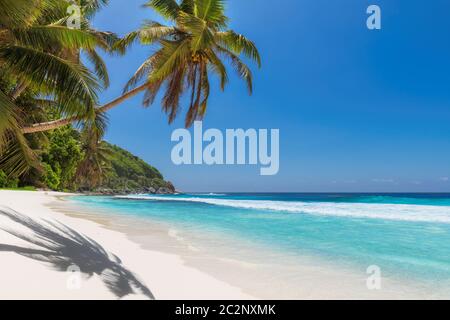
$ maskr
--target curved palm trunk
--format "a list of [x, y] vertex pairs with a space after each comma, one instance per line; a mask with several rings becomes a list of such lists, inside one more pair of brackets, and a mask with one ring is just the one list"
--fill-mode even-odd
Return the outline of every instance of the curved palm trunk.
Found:
[[[77, 121], [83, 120], [83, 118], [77, 117], [71, 117], [69, 118], [61, 119], [54, 121], [47, 122], [34, 124], [28, 127], [25, 127], [21, 129], [24, 134], [34, 133], [47, 131], [59, 128], [67, 125]], [[109, 103], [97, 108], [96, 110], [101, 113], [106, 112], [111, 109], [119, 105], [126, 100], [134, 96], [148, 88], [148, 83], [138, 87], [130, 91], [118, 98], [114, 100]]]

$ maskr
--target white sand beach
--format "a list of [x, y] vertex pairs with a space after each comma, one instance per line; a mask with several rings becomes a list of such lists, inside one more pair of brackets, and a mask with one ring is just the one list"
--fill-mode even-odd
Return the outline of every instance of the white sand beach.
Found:
[[[447, 292], [422, 288], [413, 282], [399, 281], [383, 277], [382, 290], [368, 290], [366, 284], [366, 270], [349, 270], [306, 257], [291, 264], [286, 256], [259, 248], [245, 251], [243, 241], [226, 243], [226, 247], [236, 253], [222, 252], [223, 240], [210, 238], [207, 243], [212, 251], [199, 251], [177, 235], [177, 230], [164, 228], [149, 222], [124, 218], [116, 218], [108, 212], [86, 211], [63, 198], [71, 194], [51, 192], [4, 191], [0, 190], [0, 299], [54, 299], [58, 300], [77, 299], [123, 299], [196, 300], [211, 299], [215, 300], [270, 299], [436, 299], [449, 296]], [[83, 273], [71, 273], [79, 268]], [[279, 265], [273, 261], [283, 261]]]
[[[65, 196], [61, 193], [48, 192], [0, 191], [0, 209], [6, 211], [13, 210], [36, 221], [43, 219], [59, 222], [96, 242], [108, 252], [115, 254], [121, 261], [120, 265], [130, 271], [149, 289], [156, 299], [252, 299], [253, 297], [244, 293], [239, 289], [184, 264], [183, 260], [175, 255], [141, 249], [139, 245], [131, 241], [123, 234], [109, 230], [92, 221], [72, 218], [49, 208], [49, 204], [58, 200], [57, 196]], [[77, 285], [78, 278], [73, 282], [73, 273], [57, 270], [47, 261], [39, 261], [39, 254], [30, 258], [28, 249], [34, 249], [28, 241], [21, 240], [3, 230], [0, 230], [0, 299], [117, 299], [118, 295], [105, 285], [104, 279], [111, 280], [107, 274], [94, 274], [90, 277], [84, 276], [81, 280], [81, 286]], [[24, 227], [22, 223], [17, 223], [1, 213], [0, 218], [0, 229], [9, 229], [25, 235], [30, 234], [30, 230]], [[74, 247], [73, 251], [64, 241], [64, 254], [68, 256], [81, 254]], [[145, 299], [149, 297], [141, 294], [128, 294], [122, 299]], [[101, 254], [98, 258], [94, 255], [83, 258], [85, 263], [95, 264], [95, 258], [105, 259]], [[117, 279], [118, 286], [125, 287], [121, 279]], [[103, 268], [98, 266], [97, 271]]]

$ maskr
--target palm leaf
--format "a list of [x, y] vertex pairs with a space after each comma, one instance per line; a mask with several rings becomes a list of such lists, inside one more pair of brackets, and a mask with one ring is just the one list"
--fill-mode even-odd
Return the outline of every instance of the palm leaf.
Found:
[[194, 9], [195, 5], [194, 0], [182, 0], [179, 6], [181, 11], [191, 14], [194, 14]]
[[0, 89], [0, 154], [7, 143], [7, 132], [9, 131], [18, 129], [18, 121], [17, 123], [18, 116], [17, 112], [18, 108], [15, 105], [5, 93]]
[[247, 82], [247, 86], [248, 88], [249, 94], [252, 94], [253, 88], [253, 78], [252, 73], [249, 67], [244, 63], [242, 61], [239, 57], [230, 51], [224, 48], [218, 47], [219, 51], [226, 56], [231, 60], [233, 66], [237, 72], [239, 76]]
[[210, 91], [210, 85], [208, 77], [208, 72], [206, 67], [205, 69], [204, 67], [202, 80], [201, 87], [203, 98], [202, 102], [201, 102], [199, 111], [198, 116], [199, 114], [200, 119], [203, 119], [206, 113], [208, 100], [209, 99]]
[[224, 13], [225, 8], [224, 7], [224, 0], [194, 0], [195, 7], [194, 12], [197, 17], [208, 22], [212, 26], [218, 28], [226, 25], [228, 20]]
[[122, 39], [121, 39], [115, 44], [114, 49], [119, 50], [122, 54], [125, 53], [126, 49], [132, 46], [135, 42], [139, 40], [141, 44], [149, 45], [161, 39], [171, 40], [168, 37], [175, 34], [178, 31], [173, 27], [168, 27], [161, 24], [157, 22], [147, 21], [138, 31], [134, 31], [128, 34]]
[[0, 170], [3, 170], [9, 177], [17, 177], [26, 173], [29, 169], [34, 168], [41, 171], [41, 167], [36, 153], [31, 149], [22, 133], [18, 130], [13, 130], [8, 132], [8, 141], [3, 152], [0, 155]]
[[242, 35], [230, 30], [225, 32], [218, 32], [215, 34], [216, 40], [219, 44], [231, 51], [238, 56], [242, 53], [249, 58], [257, 62], [258, 66], [261, 67], [261, 59], [258, 51], [255, 44]]
[[48, 26], [32, 26], [27, 28], [11, 29], [10, 33], [19, 45], [42, 49], [57, 46], [67, 49], [85, 49], [94, 50], [98, 43], [97, 38], [92, 34], [83, 30], [73, 29], [57, 25], [50, 25]]
[[163, 109], [169, 116], [169, 123], [172, 123], [176, 117], [178, 113], [179, 103], [180, 105], [180, 99], [182, 95], [184, 90], [184, 86], [186, 70], [185, 66], [181, 66], [175, 70], [170, 76], [168, 80], [167, 89], [162, 101], [162, 105]]
[[108, 72], [107, 67], [104, 61], [103, 60], [95, 50], [89, 50], [85, 53], [90, 62], [93, 64], [94, 68], [96, 74], [98, 79], [102, 81], [103, 85], [104, 89], [105, 88], [109, 87], [110, 83], [109, 75]]
[[148, 81], [150, 83], [160, 80], [164, 79], [175, 70], [177, 65], [181, 64], [185, 61], [190, 58], [190, 51], [189, 49], [190, 43], [188, 40], [174, 41], [164, 41], [166, 40], [160, 42], [163, 46], [160, 55], [155, 63], [155, 67], [149, 76]]
[[184, 12], [180, 12], [177, 19], [178, 26], [183, 26], [183, 30], [190, 32], [192, 38], [191, 43], [191, 48], [194, 52], [207, 47], [211, 44], [214, 39], [214, 36], [210, 29], [209, 29], [206, 21], [195, 16]]
[[104, 6], [108, 5], [109, 0], [80, 0], [80, 5], [82, 8], [83, 15], [84, 15], [89, 18], [90, 18], [99, 10]]
[[155, 60], [157, 60], [158, 55], [153, 55], [152, 57], [147, 60], [140, 66], [132, 77], [127, 83], [124, 89], [124, 93], [135, 87], [144, 77], [150, 73], [155, 64]]
[[219, 75], [221, 89], [223, 92], [228, 81], [228, 76], [225, 65], [223, 63], [213, 50], [206, 50], [206, 54], [210, 63], [210, 65], [212, 69], [215, 73]]
[[167, 37], [173, 35], [177, 30], [173, 27], [165, 26], [157, 22], [150, 22], [145, 24], [143, 28], [140, 30], [139, 35], [142, 44], [150, 45], [157, 41], [161, 39], [167, 39]]
[[36, 0], [2, 0], [0, 3], [0, 25], [11, 27], [25, 26], [30, 25], [32, 19], [36, 17], [40, 13], [39, 6], [40, 1]]
[[81, 65], [60, 58], [54, 55], [30, 48], [18, 46], [10, 46], [12, 47], [0, 48], [0, 60], [4, 62], [7, 67], [18, 76], [25, 78], [39, 88], [46, 88], [53, 91], [59, 98], [61, 103], [65, 104], [74, 99], [82, 102], [86, 105], [84, 109], [77, 112], [80, 117], [95, 106], [97, 99], [97, 91], [100, 86], [95, 78], [87, 68]]
[[143, 6], [148, 7], [154, 9], [155, 11], [165, 18], [171, 20], [175, 20], [177, 17], [180, 8], [176, 1], [174, 0], [151, 0]]

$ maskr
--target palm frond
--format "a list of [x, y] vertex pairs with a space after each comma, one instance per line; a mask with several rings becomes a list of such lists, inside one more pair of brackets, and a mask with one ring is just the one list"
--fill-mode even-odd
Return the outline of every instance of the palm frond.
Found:
[[226, 68], [222, 61], [220, 59], [213, 50], [206, 50], [206, 54], [210, 63], [210, 65], [213, 71], [219, 76], [220, 80], [221, 91], [222, 90], [223, 92], [228, 81], [228, 76]]
[[184, 86], [186, 70], [184, 67], [180, 67], [173, 72], [170, 76], [168, 80], [167, 89], [162, 101], [162, 105], [163, 109], [169, 116], [169, 123], [172, 123], [177, 116], [180, 102], [180, 99], [182, 95], [184, 90]]
[[21, 27], [29, 25], [37, 16], [40, 12], [40, 5], [38, 0], [2, 0], [0, 3], [0, 25], [11, 27]]
[[165, 26], [157, 22], [148, 22], [140, 29], [139, 36], [142, 44], [147, 45], [153, 44], [156, 41], [163, 39], [167, 39], [167, 37], [173, 35], [177, 32], [176, 28], [172, 27]]
[[200, 120], [202, 120], [206, 114], [207, 106], [208, 101], [210, 93], [210, 85], [208, 77], [208, 71], [206, 67], [205, 67], [203, 71], [203, 75], [202, 80], [201, 87], [203, 98], [203, 99], [200, 105], [198, 115]]
[[215, 35], [217, 43], [222, 46], [233, 52], [234, 54], [239, 55], [242, 53], [246, 56], [251, 59], [257, 63], [260, 68], [261, 66], [261, 58], [257, 48], [255, 44], [242, 35], [230, 30], [225, 32], [217, 32]]
[[191, 57], [189, 48], [191, 43], [187, 40], [175, 41], [167, 41], [163, 40], [161, 43], [163, 47], [161, 51], [161, 57], [156, 61], [155, 66], [148, 78], [148, 82], [152, 83], [154, 81], [165, 79], [174, 69], [174, 67], [182, 63]]
[[100, 56], [95, 50], [88, 50], [87, 52], [86, 50], [86, 55], [90, 62], [93, 64], [94, 68], [96, 74], [98, 79], [102, 81], [103, 87], [105, 88], [109, 87], [110, 83], [109, 75], [108, 72], [107, 67], [104, 61]]
[[177, 23], [183, 26], [183, 30], [188, 31], [191, 35], [192, 38], [191, 43], [191, 48], [194, 52], [203, 49], [207, 47], [211, 44], [214, 39], [214, 36], [211, 30], [209, 29], [206, 21], [195, 16], [184, 12], [180, 12], [177, 19]]
[[175, 20], [177, 17], [180, 8], [178, 4], [175, 0], [150, 0], [143, 6], [151, 8], [153, 9], [162, 16], [167, 19], [171, 20]]
[[117, 41], [115, 45], [114, 44], [114, 49], [118, 50], [122, 54], [126, 52], [126, 49], [130, 48], [136, 41], [140, 41], [141, 44], [149, 45], [161, 39], [171, 40], [168, 37], [176, 33], [178, 31], [173, 27], [165, 26], [157, 22], [148, 21], [137, 31], [130, 32], [123, 38]]
[[96, 79], [87, 68], [79, 64], [62, 59], [54, 55], [37, 50], [32, 48], [19, 46], [11, 46], [4, 48], [0, 48], [0, 58], [5, 64], [9, 70], [33, 83], [36, 87], [46, 87], [59, 97], [62, 104], [68, 103], [70, 100], [75, 99], [82, 102], [86, 105], [85, 109], [77, 113], [81, 116], [86, 113], [88, 109], [92, 109], [95, 105], [97, 100], [97, 90], [101, 87]]
[[17, 177], [22, 175], [32, 168], [39, 170], [42, 170], [37, 155], [30, 147], [26, 139], [20, 131], [21, 130], [10, 130], [7, 135], [7, 143], [4, 150], [0, 155], [0, 169], [4, 171], [9, 177]]
[[155, 63], [157, 59], [158, 55], [155, 54], [144, 62], [137, 70], [135, 73], [127, 83], [124, 89], [124, 93], [135, 87], [141, 80], [149, 74], [154, 67]]
[[52, 99], [37, 98], [33, 98], [32, 100], [32, 104], [37, 107], [48, 110], [56, 109], [57, 105], [58, 107], [58, 102]]
[[226, 25], [228, 21], [227, 17], [224, 14], [225, 8], [223, 0], [194, 0], [195, 7], [194, 12], [196, 16], [203, 20], [207, 21], [212, 26], [218, 28], [222, 27]]
[[218, 47], [219, 51], [230, 59], [233, 67], [234, 67], [240, 77], [246, 81], [249, 93], [250, 94], [252, 94], [253, 88], [253, 78], [252, 73], [249, 67], [244, 63], [242, 61], [239, 57], [230, 51], [224, 48]]
[[182, 0], [179, 6], [181, 11], [191, 14], [194, 14], [194, 9], [195, 5], [194, 0]]
[[7, 144], [7, 132], [13, 130], [17, 130], [19, 126], [17, 121], [18, 117], [17, 112], [18, 108], [15, 105], [5, 93], [0, 89], [0, 154], [4, 149], [5, 145]]
[[125, 54], [127, 49], [131, 48], [132, 45], [139, 40], [139, 31], [134, 31], [129, 33], [124, 37], [116, 42], [113, 48], [121, 54]]
[[38, 49], [42, 49], [56, 46], [68, 49], [83, 49], [94, 50], [98, 43], [97, 38], [91, 33], [81, 30], [68, 28], [63, 26], [53, 25], [46, 26], [33, 26], [26, 28], [11, 29], [10, 33], [18, 45], [29, 46]]
[[80, 6], [82, 7], [82, 11], [85, 16], [89, 18], [91, 17], [98, 11], [109, 3], [109, 0], [80, 0]]
[[161, 80], [150, 83], [147, 84], [147, 89], [145, 92], [143, 102], [144, 107], [148, 107], [153, 104], [159, 91], [162, 86], [164, 82], [164, 80]]

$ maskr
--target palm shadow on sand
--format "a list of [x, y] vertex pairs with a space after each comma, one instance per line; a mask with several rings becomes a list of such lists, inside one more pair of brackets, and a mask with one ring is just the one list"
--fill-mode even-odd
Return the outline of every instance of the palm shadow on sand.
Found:
[[61, 223], [47, 220], [39, 222], [12, 210], [4, 208], [0, 208], [0, 214], [27, 228], [31, 232], [22, 232], [7, 228], [0, 227], [0, 229], [26, 242], [32, 246], [28, 247], [0, 244], [0, 251], [13, 252], [26, 257], [49, 264], [55, 269], [59, 271], [66, 272], [70, 267], [75, 266], [79, 268], [82, 274], [91, 277], [95, 274], [101, 278], [107, 288], [118, 297], [121, 298], [130, 294], [139, 294], [144, 295], [151, 299], [155, 298], [149, 289], [130, 271], [123, 266], [121, 260], [113, 254], [109, 253], [100, 245], [92, 239], [79, 233], [71, 228]]

